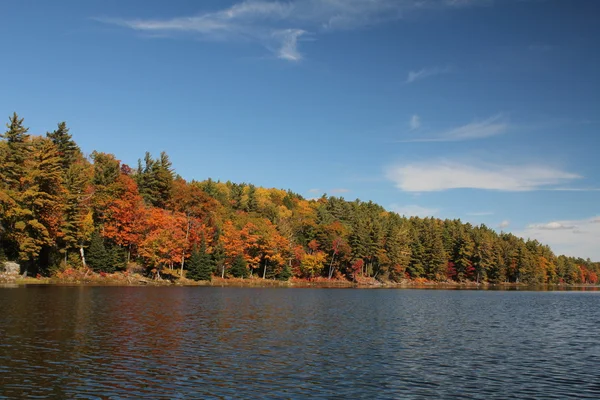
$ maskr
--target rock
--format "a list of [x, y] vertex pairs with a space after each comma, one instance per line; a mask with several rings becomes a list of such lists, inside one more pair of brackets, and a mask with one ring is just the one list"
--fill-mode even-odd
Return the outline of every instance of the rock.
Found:
[[9, 261], [3, 263], [3, 268], [6, 274], [11, 275], [18, 275], [20, 272], [20, 265], [17, 263]]

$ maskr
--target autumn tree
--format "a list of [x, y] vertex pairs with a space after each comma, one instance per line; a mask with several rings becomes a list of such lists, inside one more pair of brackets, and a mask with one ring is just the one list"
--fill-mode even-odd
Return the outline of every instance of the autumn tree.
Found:
[[92, 205], [93, 188], [91, 186], [92, 167], [84, 160], [80, 160], [68, 166], [68, 168], [64, 173], [64, 211], [62, 219], [60, 241], [62, 245], [66, 262], [68, 255], [68, 251], [72, 249], [78, 249], [81, 257], [82, 266], [86, 268], [85, 255], [85, 247], [89, 241], [94, 228]]
[[145, 227], [147, 215], [147, 211], [144, 206], [142, 198], [138, 192], [136, 182], [129, 176], [121, 173], [117, 179], [118, 187], [115, 192], [116, 196], [107, 204], [104, 227], [104, 236], [112, 240], [118, 245], [126, 249], [127, 258], [127, 262], [129, 262], [131, 254], [141, 240]]
[[[139, 244], [138, 254], [152, 267], [158, 271], [162, 268], [168, 267], [172, 271], [175, 264], [180, 264], [182, 255], [186, 250], [188, 244], [185, 239], [186, 231], [186, 219], [182, 214], [158, 208], [151, 208], [148, 214], [146, 222], [146, 230], [144, 233], [144, 237]], [[157, 277], [161, 276], [157, 273]]]
[[[199, 185], [192, 183], [188, 183], [182, 178], [178, 177], [173, 182], [173, 189], [171, 198], [169, 201], [169, 208], [184, 215], [186, 219], [186, 236], [187, 248], [191, 248], [193, 244], [197, 243], [201, 234], [203, 238], [210, 237], [208, 225], [214, 224], [215, 213], [219, 204], [204, 192]], [[181, 258], [180, 270], [182, 275], [186, 256], [185, 248]]]

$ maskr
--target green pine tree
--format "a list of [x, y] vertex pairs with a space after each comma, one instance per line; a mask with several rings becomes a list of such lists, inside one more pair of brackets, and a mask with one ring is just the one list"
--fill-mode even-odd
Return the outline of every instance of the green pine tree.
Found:
[[0, 135], [6, 142], [6, 151], [3, 152], [0, 162], [0, 178], [9, 189], [15, 190], [19, 190], [26, 172], [26, 168], [25, 164], [30, 155], [31, 149], [30, 135], [27, 134], [28, 129], [23, 126], [23, 118], [18, 118], [20, 117], [14, 112], [7, 125], [8, 130], [4, 134]]
[[165, 208], [172, 195], [172, 191], [174, 176], [172, 168], [172, 164], [167, 154], [163, 151], [157, 160], [153, 159], [150, 153], [146, 151], [143, 167], [141, 160], [138, 160], [138, 168], [135, 177], [140, 192], [146, 204], [156, 207]]
[[103, 239], [97, 230], [92, 233], [90, 245], [87, 252], [86, 259], [87, 264], [96, 272], [112, 272], [114, 269], [111, 264], [112, 264], [112, 259], [111, 255], [106, 249]]
[[212, 280], [213, 265], [211, 255], [207, 253], [204, 240], [203, 239], [199, 248], [195, 246], [192, 252], [188, 264], [187, 278], [196, 281], [208, 281]]
[[285, 265], [279, 274], [277, 274], [276, 279], [282, 281], [288, 281], [292, 276], [292, 271], [290, 265], [286, 263]]
[[217, 245], [213, 249], [211, 256], [211, 263], [216, 273], [221, 275], [223, 278], [225, 274], [225, 264], [224, 266], [226, 256], [223, 247], [221, 243], [217, 241]]
[[230, 272], [234, 277], [243, 278], [247, 277], [248, 273], [247, 264], [243, 257], [239, 254], [234, 260], [231, 266]]
[[80, 148], [77, 145], [70, 134], [65, 122], [60, 122], [56, 130], [52, 132], [48, 132], [46, 135], [56, 146], [62, 161], [62, 165], [64, 170], [68, 169], [70, 165], [82, 156]]

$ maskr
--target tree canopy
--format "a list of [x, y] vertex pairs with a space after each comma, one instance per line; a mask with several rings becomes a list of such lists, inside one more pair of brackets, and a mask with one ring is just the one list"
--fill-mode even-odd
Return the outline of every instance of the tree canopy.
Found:
[[147, 152], [135, 170], [122, 163], [112, 154], [97, 152], [86, 158], [73, 139], [65, 122], [58, 123], [57, 129], [42, 136], [29, 135], [23, 119], [14, 112], [0, 141], [0, 252], [3, 258], [20, 261], [30, 272], [48, 274], [66, 267], [89, 268], [99, 272], [122, 270], [133, 261], [151, 271], [169, 270], [174, 277], [184, 275], [193, 280], [209, 280], [213, 274], [225, 277], [259, 277], [267, 279], [313, 278], [396, 281], [407, 279], [425, 279], [433, 281], [551, 283], [597, 283], [600, 263], [573, 257], [555, 255], [549, 247], [534, 240], [526, 240], [507, 233], [499, 233], [483, 225], [475, 226], [461, 221], [399, 216], [374, 203], [326, 196], [310, 201], [289, 190], [263, 188], [249, 184], [206, 180], [189, 182], [176, 175], [168, 155], [163, 152], [156, 158]]

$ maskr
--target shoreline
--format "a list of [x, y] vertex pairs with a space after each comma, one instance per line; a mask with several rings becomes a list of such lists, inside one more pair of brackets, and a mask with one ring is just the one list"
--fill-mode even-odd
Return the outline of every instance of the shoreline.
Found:
[[70, 286], [94, 286], [139, 287], [149, 286], [160, 287], [193, 287], [197, 286], [275, 288], [335, 288], [358, 289], [436, 289], [491, 290], [537, 290], [548, 291], [583, 290], [600, 290], [600, 285], [566, 284], [547, 284], [531, 285], [519, 283], [457, 282], [450, 281], [442, 282], [420, 280], [404, 280], [400, 282], [382, 282], [372, 279], [363, 279], [358, 282], [320, 278], [309, 280], [293, 278], [287, 281], [270, 280], [256, 277], [244, 278], [225, 278], [215, 277], [210, 281], [194, 281], [183, 278], [175, 281], [164, 279], [154, 280], [139, 274], [116, 273], [103, 276], [98, 274], [67, 277], [39, 277], [5, 276], [0, 279], [0, 287], [15, 287], [31, 285]]

